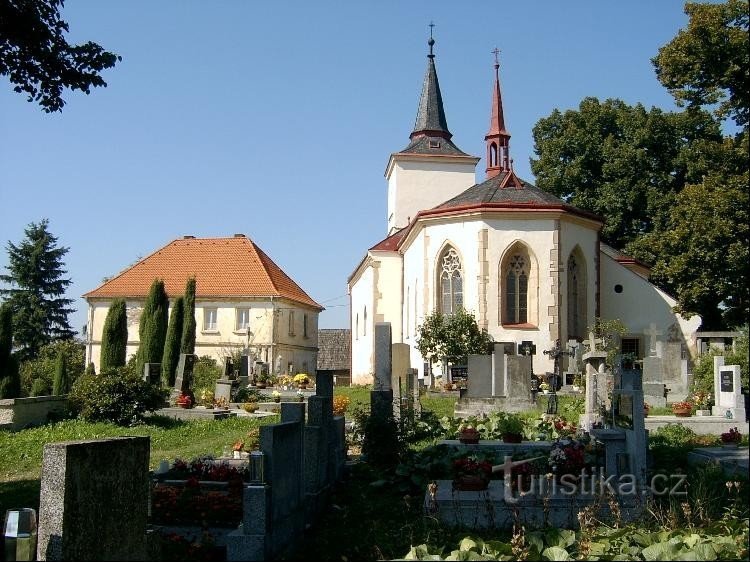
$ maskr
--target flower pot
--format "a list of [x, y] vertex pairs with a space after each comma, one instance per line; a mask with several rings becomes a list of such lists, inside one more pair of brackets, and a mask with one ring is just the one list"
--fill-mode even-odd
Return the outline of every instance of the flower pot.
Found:
[[471, 431], [464, 431], [459, 433], [459, 442], [463, 444], [478, 444], [480, 437], [479, 432], [475, 430]]
[[696, 410], [696, 416], [711, 416], [711, 410], [705, 409], [698, 409], [700, 410]]
[[272, 400], [276, 403], [278, 403], [282, 400], [281, 399], [280, 397], [276, 397]]
[[521, 443], [523, 440], [523, 435], [515, 433], [504, 433], [502, 436], [502, 441], [506, 443]]
[[691, 408], [673, 408], [673, 412], [675, 416], [682, 417], [690, 417], [691, 415]]
[[462, 475], [454, 478], [452, 486], [454, 490], [463, 491], [476, 491], [487, 490], [489, 483], [489, 478], [481, 475]]
[[298, 388], [301, 389], [307, 389], [308, 385], [307, 383], [298, 383]]

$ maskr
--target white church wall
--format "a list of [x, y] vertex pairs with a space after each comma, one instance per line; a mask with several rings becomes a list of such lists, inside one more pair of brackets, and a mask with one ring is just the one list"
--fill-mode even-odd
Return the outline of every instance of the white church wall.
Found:
[[574, 249], [578, 246], [585, 260], [586, 282], [586, 318], [584, 323], [585, 327], [594, 326], [596, 311], [596, 283], [597, 277], [595, 257], [598, 248], [597, 243], [598, 238], [597, 231], [591, 227], [567, 220], [562, 220], [561, 225], [560, 243], [562, 266], [566, 270], [560, 275], [561, 283], [561, 293], [562, 297], [560, 310], [561, 326], [561, 342], [566, 342], [569, 338], [567, 331], [568, 305], [567, 299], [568, 287], [567, 262]]
[[[532, 341], [537, 347], [537, 354], [534, 358], [534, 372], [552, 371], [553, 363], [541, 351], [550, 348], [553, 340], [548, 327], [553, 320], [549, 310], [556, 305], [551, 288], [550, 269], [550, 256], [554, 246], [555, 221], [551, 219], [515, 218], [506, 218], [485, 220], [488, 231], [488, 246], [487, 257], [489, 268], [489, 279], [487, 289], [488, 317], [488, 331], [495, 341], [517, 342]], [[501, 320], [501, 294], [500, 264], [507, 251], [519, 240], [528, 247], [538, 273], [538, 284], [535, 295], [530, 295], [530, 318], [536, 326], [529, 328], [515, 328], [503, 326]]]
[[475, 172], [476, 160], [472, 158], [469, 162], [457, 161], [450, 159], [410, 159], [406, 156], [394, 155], [387, 175], [388, 183], [388, 232], [391, 233], [394, 229], [406, 226], [420, 210], [429, 209], [463, 192], [475, 183]]
[[[663, 335], [658, 339], [664, 339], [670, 327], [674, 324], [678, 326], [686, 345], [693, 351], [695, 346], [695, 334], [702, 320], [696, 315], [686, 319], [671, 309], [677, 303], [674, 299], [635, 273], [600, 251], [601, 269], [601, 316], [606, 319], [619, 319], [623, 321], [632, 335], [644, 334], [652, 322]], [[616, 291], [617, 286], [621, 287], [621, 292]]]
[[[422, 323], [429, 309], [426, 313], [425, 301], [429, 303], [431, 298], [429, 286], [425, 287], [424, 279], [425, 259], [425, 232], [421, 229], [403, 255], [403, 270], [404, 284], [408, 291], [409, 297], [408, 301], [409, 311], [404, 308], [403, 317], [405, 322], [404, 326], [403, 343], [410, 345], [410, 359], [411, 367], [418, 369], [420, 376], [423, 376], [423, 359], [416, 348], [416, 341], [417, 329]], [[404, 298], [404, 307], [408, 306], [405, 298]]]
[[393, 343], [402, 342], [402, 256], [396, 252], [378, 253], [380, 265], [376, 273], [376, 283], [374, 312], [372, 320], [372, 328], [374, 332], [374, 324], [378, 322], [390, 322]]
[[352, 356], [352, 384], [368, 384], [372, 382], [373, 372], [372, 368], [373, 354], [373, 330], [365, 324], [370, 322], [374, 307], [374, 270], [372, 265], [367, 265], [359, 276], [353, 283], [350, 290], [351, 306], [350, 310], [351, 318]]

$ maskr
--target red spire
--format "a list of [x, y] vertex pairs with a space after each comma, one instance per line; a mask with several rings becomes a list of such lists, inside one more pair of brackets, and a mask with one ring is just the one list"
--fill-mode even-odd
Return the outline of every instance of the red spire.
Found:
[[509, 151], [509, 143], [510, 135], [505, 128], [503, 109], [499, 76], [499, 65], [498, 56], [499, 50], [495, 49], [493, 52], [495, 56], [495, 79], [492, 100], [491, 117], [489, 131], [485, 137], [487, 149], [487, 178], [491, 178], [496, 176], [503, 171], [511, 171]]

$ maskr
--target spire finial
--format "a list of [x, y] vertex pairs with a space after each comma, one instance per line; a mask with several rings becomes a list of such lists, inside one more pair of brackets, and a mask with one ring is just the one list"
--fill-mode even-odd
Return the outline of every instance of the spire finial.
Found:
[[500, 51], [496, 46], [495, 49], [491, 52], [494, 54], [495, 62], [495, 69], [499, 69], [499, 58], [498, 58]]
[[434, 58], [433, 47], [435, 43], [435, 41], [433, 38], [433, 29], [435, 25], [432, 21], [429, 25], [430, 29], [430, 37], [428, 41], [428, 43], [430, 50], [428, 57], [430, 58]]

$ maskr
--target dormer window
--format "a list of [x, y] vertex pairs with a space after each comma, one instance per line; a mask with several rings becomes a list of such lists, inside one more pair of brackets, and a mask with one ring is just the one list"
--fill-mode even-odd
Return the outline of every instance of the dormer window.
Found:
[[428, 147], [431, 149], [435, 149], [440, 148], [441, 144], [440, 141], [434, 140], [429, 140], [428, 143]]

